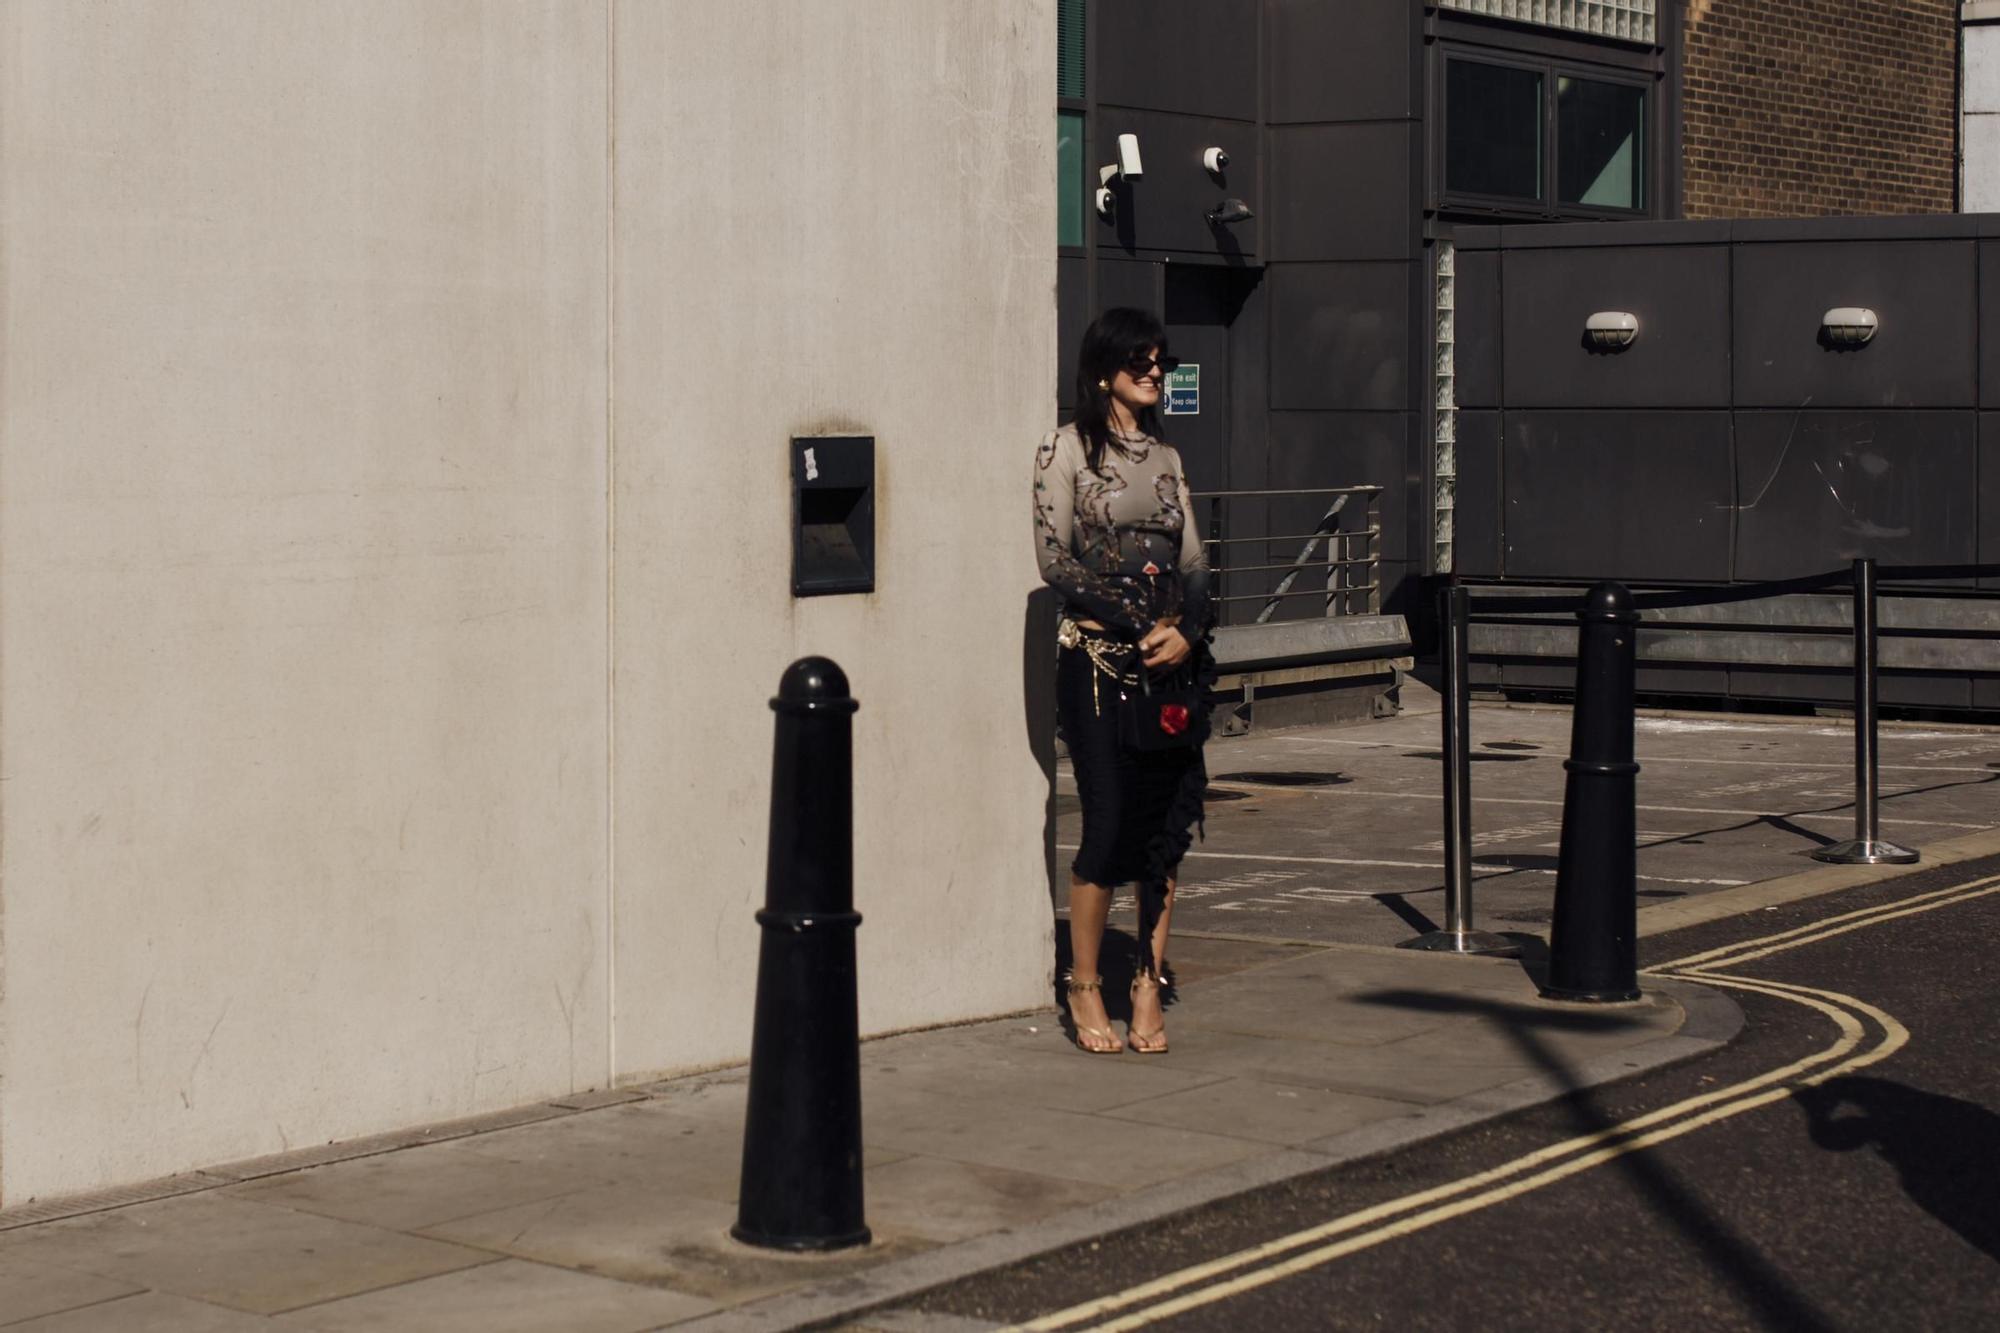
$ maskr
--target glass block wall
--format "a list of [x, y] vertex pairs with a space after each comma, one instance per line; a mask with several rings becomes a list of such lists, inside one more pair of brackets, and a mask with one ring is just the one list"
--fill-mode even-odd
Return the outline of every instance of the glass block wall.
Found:
[[1601, 36], [1647, 43], [1655, 43], [1657, 0], [1436, 0], [1438, 7], [1529, 24], [1573, 30]]
[[1449, 575], [1454, 569], [1456, 474], [1455, 325], [1455, 245], [1449, 240], [1438, 240], [1433, 247], [1436, 298], [1434, 332], [1433, 395], [1433, 466], [1434, 490], [1432, 573]]

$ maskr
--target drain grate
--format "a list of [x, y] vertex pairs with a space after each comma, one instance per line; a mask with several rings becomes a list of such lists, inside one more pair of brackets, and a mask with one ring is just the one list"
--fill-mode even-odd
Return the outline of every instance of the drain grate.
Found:
[[0, 1211], [0, 1231], [99, 1212], [216, 1189], [234, 1183], [228, 1178], [196, 1171], [163, 1179], [145, 1182], [126, 1187], [40, 1202], [32, 1202]]

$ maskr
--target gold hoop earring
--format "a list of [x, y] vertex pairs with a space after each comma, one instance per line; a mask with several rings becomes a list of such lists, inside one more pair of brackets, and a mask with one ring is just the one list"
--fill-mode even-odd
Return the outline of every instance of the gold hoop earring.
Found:
[[1111, 388], [1110, 383], [1107, 379], [1100, 379], [1097, 383], [1098, 388], [1103, 391], [1107, 391]]

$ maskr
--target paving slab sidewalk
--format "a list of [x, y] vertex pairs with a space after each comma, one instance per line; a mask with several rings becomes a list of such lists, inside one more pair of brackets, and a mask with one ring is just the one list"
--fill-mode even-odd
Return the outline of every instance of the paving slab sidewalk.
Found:
[[0, 1229], [0, 1327], [46, 1333], [233, 1330], [630, 1333], [655, 1328], [783, 1328], [838, 1318], [971, 1272], [1467, 1124], [1724, 1044], [1741, 1021], [1733, 1003], [1698, 988], [1663, 984], [1636, 1005], [1580, 1009], [1541, 1001], [1521, 964], [1355, 947], [1190, 939], [1175, 950], [1181, 992], [1168, 1014], [1173, 1051], [1161, 1057], [1083, 1055], [1067, 1042], [1052, 1011], [874, 1040], [863, 1045], [867, 1209], [874, 1245], [818, 1258], [758, 1252], [731, 1241], [746, 1082], [740, 1069], [550, 1106], [507, 1127], [297, 1170], [204, 1172], [194, 1192], [48, 1221]]

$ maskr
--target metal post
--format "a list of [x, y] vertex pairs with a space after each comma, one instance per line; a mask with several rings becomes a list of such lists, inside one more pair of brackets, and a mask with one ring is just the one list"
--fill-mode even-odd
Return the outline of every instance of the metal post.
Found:
[[1469, 589], [1455, 584], [1440, 590], [1439, 603], [1442, 706], [1441, 711], [1445, 865], [1446, 927], [1404, 942], [1401, 947], [1426, 951], [1505, 956], [1518, 952], [1518, 946], [1503, 936], [1474, 930], [1472, 901], [1470, 745], [1468, 647]]
[[762, 930], [738, 1217], [730, 1233], [744, 1243], [785, 1250], [829, 1250], [867, 1243], [871, 1234], [863, 1218], [861, 1112], [855, 946], [860, 915], [852, 910], [852, 715], [857, 709], [842, 669], [828, 659], [808, 656], [789, 667], [770, 706], [777, 712], [765, 909], [756, 914]]
[[1372, 615], [1381, 613], [1381, 589], [1382, 583], [1379, 556], [1380, 510], [1380, 489], [1370, 492], [1367, 509], [1367, 529], [1366, 548], [1368, 557], [1366, 571], [1369, 586], [1368, 601], [1368, 613]]
[[1226, 551], [1223, 514], [1224, 500], [1218, 496], [1210, 499], [1208, 535], [1213, 550], [1209, 560], [1213, 591], [1214, 623], [1220, 626], [1224, 621], [1228, 606], [1226, 598], [1227, 590], [1225, 583]]
[[1876, 567], [1873, 558], [1855, 559], [1853, 576], [1855, 779], [1855, 838], [1811, 852], [1813, 859], [1839, 864], [1907, 864], [1919, 861], [1919, 852], [1879, 839], [1879, 802], [1877, 733], [1878, 652]]
[[1590, 591], [1577, 614], [1580, 621], [1570, 757], [1565, 761], [1566, 781], [1547, 982], [1541, 994], [1554, 999], [1603, 1002], [1637, 999], [1636, 946], [1636, 777], [1640, 767], [1634, 760], [1635, 644], [1638, 615], [1629, 592], [1616, 582], [1601, 582]]

